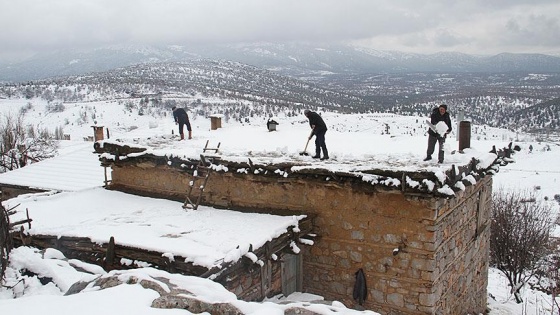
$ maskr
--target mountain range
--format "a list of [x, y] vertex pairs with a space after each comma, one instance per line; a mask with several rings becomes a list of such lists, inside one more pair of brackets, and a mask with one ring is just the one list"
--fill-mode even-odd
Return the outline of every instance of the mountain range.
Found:
[[355, 74], [404, 73], [430, 72], [435, 73], [468, 73], [476, 72], [497, 73], [520, 72], [551, 73], [560, 72], [560, 57], [540, 54], [520, 54], [504, 53], [492, 56], [471, 55], [459, 53], [418, 54], [367, 49], [361, 47], [338, 45], [283, 44], [260, 43], [259, 44], [202, 46], [147, 46], [125, 45], [107, 47], [88, 50], [69, 50], [40, 54], [22, 62], [7, 64], [0, 64], [0, 81], [13, 82], [41, 79], [57, 76], [77, 75], [114, 69], [144, 63], [181, 62], [197, 59], [225, 60], [234, 61], [257, 67], [275, 71], [281, 74], [297, 77], [304, 77], [313, 75], [350, 73]]

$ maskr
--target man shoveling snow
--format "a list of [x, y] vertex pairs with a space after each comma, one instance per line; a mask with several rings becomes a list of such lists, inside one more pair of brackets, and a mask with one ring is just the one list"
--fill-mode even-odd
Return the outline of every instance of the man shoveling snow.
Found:
[[424, 161], [428, 161], [432, 159], [432, 154], [434, 153], [436, 141], [439, 145], [438, 158], [438, 163], [443, 163], [444, 159], [444, 147], [445, 139], [448, 133], [450, 133], [452, 129], [450, 117], [447, 111], [447, 105], [443, 104], [438, 107], [433, 109], [430, 117], [430, 121], [426, 121], [430, 128], [429, 128], [428, 132], [429, 136], [428, 143], [427, 155]]

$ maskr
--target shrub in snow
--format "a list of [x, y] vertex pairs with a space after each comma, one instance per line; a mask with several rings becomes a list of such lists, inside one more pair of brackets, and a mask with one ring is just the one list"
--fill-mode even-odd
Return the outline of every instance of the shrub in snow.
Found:
[[551, 214], [551, 208], [544, 203], [536, 202], [536, 197], [532, 193], [524, 191], [498, 191], [493, 194], [490, 249], [491, 264], [502, 272], [507, 278], [514, 296], [518, 303], [522, 303], [521, 290], [526, 283], [532, 278], [545, 256], [549, 254], [551, 248], [549, 240], [555, 221]]

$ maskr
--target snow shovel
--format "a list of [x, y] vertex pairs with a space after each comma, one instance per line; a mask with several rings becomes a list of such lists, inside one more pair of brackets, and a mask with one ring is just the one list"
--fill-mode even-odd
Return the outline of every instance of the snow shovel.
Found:
[[300, 155], [303, 156], [307, 156], [309, 155], [306, 151], [310, 140], [313, 133], [313, 131], [308, 138], [308, 139], [303, 152], [300, 152]]

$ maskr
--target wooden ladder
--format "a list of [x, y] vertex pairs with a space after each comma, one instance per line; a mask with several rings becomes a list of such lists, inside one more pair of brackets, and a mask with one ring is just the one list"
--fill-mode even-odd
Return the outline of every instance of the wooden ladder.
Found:
[[219, 142], [216, 148], [210, 148], [208, 147], [209, 141], [208, 139], [207, 141], [204, 148], [203, 149], [204, 154], [207, 151], [215, 151], [213, 152], [217, 153], [219, 152], [219, 148], [221, 143]]
[[201, 202], [204, 191], [210, 175], [212, 171], [212, 166], [215, 162], [219, 161], [220, 157], [216, 156], [206, 156], [201, 153], [199, 162], [193, 173], [192, 179], [189, 184], [186, 195], [185, 201], [183, 205], [183, 209], [191, 209], [196, 210]]

